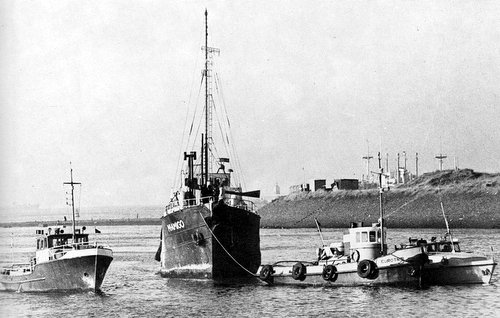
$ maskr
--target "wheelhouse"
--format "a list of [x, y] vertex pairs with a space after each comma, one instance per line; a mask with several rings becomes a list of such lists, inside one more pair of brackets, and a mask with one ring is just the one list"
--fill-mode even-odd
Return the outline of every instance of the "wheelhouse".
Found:
[[81, 233], [85, 230], [85, 227], [81, 229], [75, 229], [75, 235], [69, 233], [65, 233], [64, 228], [66, 227], [59, 227], [55, 228], [50, 228], [38, 230], [36, 231], [37, 237], [37, 250], [47, 249], [61, 247], [70, 247], [74, 245], [79, 245], [79, 246], [88, 244], [89, 240], [89, 234], [85, 233]]

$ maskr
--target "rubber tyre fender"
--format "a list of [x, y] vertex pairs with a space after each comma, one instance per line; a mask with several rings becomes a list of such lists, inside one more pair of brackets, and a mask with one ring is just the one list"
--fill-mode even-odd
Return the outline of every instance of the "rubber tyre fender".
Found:
[[294, 280], [298, 280], [302, 281], [305, 280], [307, 271], [306, 267], [303, 263], [299, 262], [298, 262], [292, 266], [292, 278], [296, 279]]
[[322, 276], [325, 281], [335, 282], [336, 281], [338, 276], [337, 269], [334, 265], [326, 265], [323, 269]]
[[376, 264], [372, 261], [366, 259], [359, 262], [357, 267], [357, 271], [358, 275], [362, 278], [369, 278], [373, 279], [376, 273], [378, 272]]
[[274, 272], [273, 266], [271, 265], [264, 265], [261, 269], [259, 273], [259, 278], [264, 281], [269, 282], [272, 280], [272, 275]]

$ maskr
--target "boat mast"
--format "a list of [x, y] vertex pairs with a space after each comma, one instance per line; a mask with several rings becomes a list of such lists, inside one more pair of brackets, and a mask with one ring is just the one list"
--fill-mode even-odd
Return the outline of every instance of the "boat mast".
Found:
[[454, 253], [455, 251], [455, 247], [453, 242], [453, 238], [450, 230], [449, 225], [447, 218], [445, 214], [445, 212], [442, 200], [440, 197], [440, 204], [442, 212], [446, 226], [447, 231], [446, 234], [447, 235], [449, 235], [451, 243], [452, 252]]
[[205, 46], [202, 47], [202, 50], [205, 50], [205, 68], [203, 73], [205, 77], [205, 129], [204, 148], [202, 164], [202, 184], [206, 185], [209, 180], [209, 161], [210, 143], [214, 141], [212, 141], [212, 107], [211, 103], [213, 103], [212, 94], [212, 88], [210, 80], [211, 75], [211, 71], [209, 67], [211, 66], [211, 60], [214, 53], [220, 54], [220, 49], [212, 47], [208, 47], [208, 12], [209, 11], [205, 10]]
[[204, 162], [205, 167], [204, 172], [205, 174], [204, 181], [205, 185], [208, 181], [208, 117], [209, 115], [208, 94], [208, 50], [209, 52], [208, 45], [208, 12], [206, 8], [205, 13], [205, 73], [204, 71], [205, 77], [205, 137], [204, 158], [205, 164]]
[[75, 243], [76, 242], [75, 237], [76, 224], [75, 217], [74, 196], [74, 185], [79, 185], [82, 183], [74, 182], [73, 181], [73, 175], [72, 171], [71, 162], [70, 163], [70, 182], [65, 182], [62, 184], [67, 184], [71, 185], [71, 196], [72, 216], [72, 230], [73, 234], [72, 235], [73, 243]]
[[386, 255], [386, 251], [385, 246], [386, 246], [384, 228], [384, 222], [383, 215], [384, 217], [383, 208], [383, 188], [382, 181], [383, 173], [383, 169], [381, 165], [381, 156], [380, 152], [378, 152], [378, 156], [379, 170], [378, 174], [379, 176], [379, 203], [380, 217], [381, 239], [381, 245], [382, 255]]

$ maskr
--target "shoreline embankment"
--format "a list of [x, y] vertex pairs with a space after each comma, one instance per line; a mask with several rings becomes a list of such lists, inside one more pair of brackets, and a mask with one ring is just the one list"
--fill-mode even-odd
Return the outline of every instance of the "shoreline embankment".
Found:
[[[386, 226], [392, 228], [446, 228], [441, 207], [441, 202], [451, 228], [500, 228], [500, 174], [477, 173], [469, 169], [439, 171], [426, 174], [404, 185], [385, 190], [383, 196], [384, 221]], [[363, 222], [367, 224], [377, 222], [379, 218], [379, 189], [370, 190], [351, 190], [300, 192], [281, 197], [262, 207], [259, 212], [262, 218], [260, 226], [273, 228], [280, 227], [288, 228], [309, 227], [315, 227], [314, 218], [317, 218], [323, 227], [332, 228], [344, 228], [349, 226], [350, 222]]]

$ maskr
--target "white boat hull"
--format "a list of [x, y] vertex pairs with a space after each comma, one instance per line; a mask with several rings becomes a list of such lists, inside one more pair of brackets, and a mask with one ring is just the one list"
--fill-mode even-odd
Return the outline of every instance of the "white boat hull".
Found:
[[429, 255], [429, 263], [425, 265], [424, 270], [422, 275], [423, 283], [427, 285], [442, 285], [465, 284], [490, 284], [496, 264], [493, 259], [488, 259], [481, 256], [475, 256], [468, 253], [461, 252], [459, 253], [443, 253], [435, 255]]
[[29, 264], [9, 270], [4, 270], [0, 276], [0, 290], [6, 291], [29, 292], [68, 291], [87, 290], [98, 291], [104, 279], [107, 270], [113, 258], [111, 249], [103, 248], [95, 249], [77, 250], [69, 252], [60, 258], [36, 264], [32, 266]]
[[337, 266], [338, 270], [338, 275], [335, 281], [329, 281], [324, 279], [322, 275], [323, 270], [323, 266], [319, 265], [307, 266], [307, 272], [304, 280], [299, 280], [292, 277], [290, 265], [286, 267], [280, 266], [274, 267], [275, 272], [272, 276], [272, 279], [264, 282], [269, 285], [289, 285], [287, 284], [298, 285], [327, 286], [369, 286], [392, 285], [413, 285], [418, 286], [419, 282], [418, 274], [413, 276], [408, 274], [414, 270], [410, 265], [399, 265], [382, 268], [379, 268], [377, 277], [372, 279], [360, 277], [357, 272], [357, 264], [353, 263], [348, 266]]
[[[259, 272], [261, 280], [270, 285], [291, 284], [297, 285], [336, 286], [361, 286], [398, 285], [410, 285], [419, 286], [421, 282], [420, 277], [422, 266], [427, 258], [420, 252], [420, 248], [410, 250], [406, 251], [408, 258], [404, 259], [400, 255], [394, 254], [383, 256], [370, 261], [364, 260], [359, 262], [342, 262], [338, 260], [328, 261], [320, 261], [318, 264], [312, 263], [305, 265], [305, 273], [299, 278], [294, 270], [294, 266], [290, 264], [276, 263], [272, 266], [272, 270], [270, 275], [266, 275], [266, 269], [264, 265], [259, 268]], [[363, 262], [369, 262], [373, 265], [369, 274], [363, 275], [360, 271], [360, 264]], [[335, 274], [330, 278], [325, 276], [324, 270], [326, 266], [335, 266]], [[271, 268], [268, 264], [267, 271]]]

